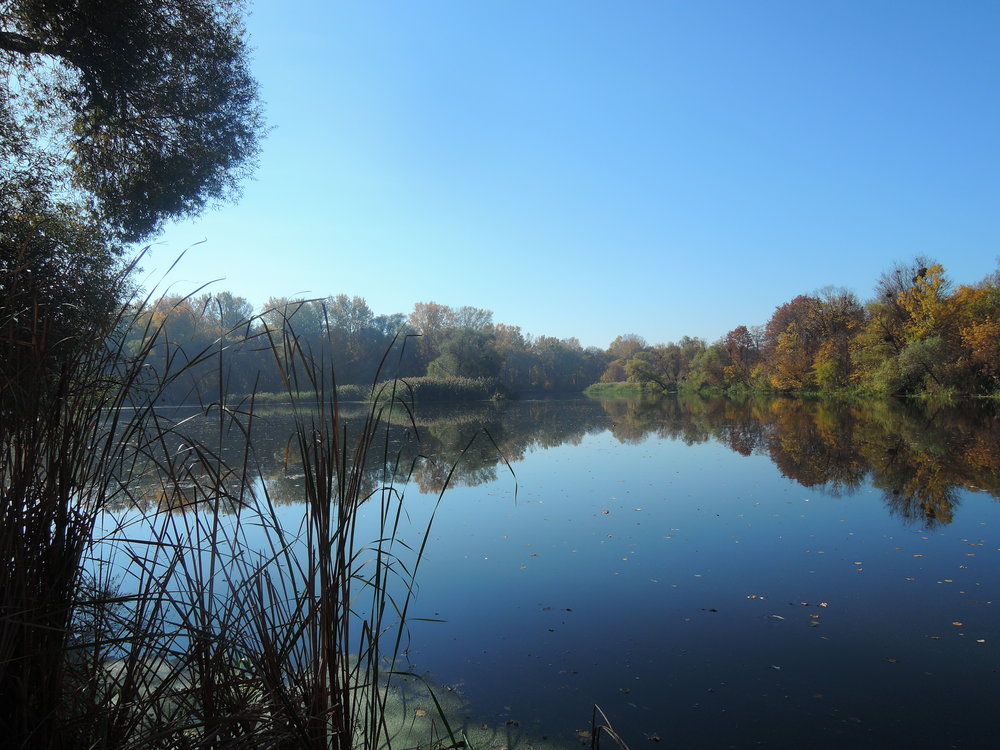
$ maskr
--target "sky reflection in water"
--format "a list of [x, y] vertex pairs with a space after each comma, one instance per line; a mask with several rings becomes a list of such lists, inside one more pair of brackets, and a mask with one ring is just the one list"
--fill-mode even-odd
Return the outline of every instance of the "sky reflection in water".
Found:
[[[401, 536], [417, 547], [445, 474], [477, 428], [484, 424], [517, 475], [511, 477], [490, 440], [477, 439], [443, 497], [419, 571], [419, 590], [411, 617], [443, 619], [447, 622], [410, 621], [409, 663], [439, 684], [458, 688], [469, 702], [470, 721], [499, 725], [517, 720], [520, 733], [570, 740], [589, 724], [591, 704], [599, 704], [636, 750], [659, 739], [668, 747], [983, 747], [992, 735], [991, 717], [981, 706], [998, 690], [1000, 619], [995, 600], [1000, 560], [997, 421], [992, 409], [973, 414], [887, 404], [874, 409], [788, 401], [638, 403], [576, 401], [514, 404], [477, 410], [455, 423], [435, 409], [418, 412], [426, 456], [405, 491], [412, 524]], [[288, 522], [298, 523], [295, 470], [264, 465], [265, 480]], [[278, 413], [266, 419], [278, 446], [286, 430]]]
[[[652, 432], [624, 443], [610, 430], [589, 433], [577, 444], [530, 450], [515, 466], [519, 496], [514, 502], [514, 480], [501, 474], [493, 484], [448, 489], [421, 566], [417, 616], [444, 618], [448, 623], [413, 623], [412, 661], [440, 682], [458, 684], [485, 721], [537, 721], [546, 733], [586, 727], [592, 702], [603, 706], [619, 731], [640, 747], [655, 736], [678, 747], [806, 746], [810, 747], [981, 746], [992, 730], [981, 709], [983, 698], [996, 694], [998, 622], [994, 599], [1000, 553], [998, 506], [991, 496], [952, 485], [947, 495], [955, 505], [934, 510], [949, 523], [922, 512], [902, 517], [914, 499], [893, 506], [900, 492], [874, 487], [869, 476], [834, 495], [782, 475], [764, 451], [744, 456], [715, 441], [689, 444]], [[833, 463], [814, 444], [805, 451], [813, 463]], [[411, 497], [411, 508], [430, 501]], [[787, 432], [782, 456], [789, 456]]]

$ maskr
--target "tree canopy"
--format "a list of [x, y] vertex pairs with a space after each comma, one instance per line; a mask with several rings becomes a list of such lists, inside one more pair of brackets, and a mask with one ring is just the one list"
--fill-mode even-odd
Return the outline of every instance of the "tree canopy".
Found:
[[116, 242], [135, 242], [156, 232], [167, 219], [195, 214], [211, 201], [231, 198], [255, 160], [264, 127], [257, 85], [249, 71], [240, 0], [0, 0], [0, 143], [0, 194], [40, 193], [87, 212]]

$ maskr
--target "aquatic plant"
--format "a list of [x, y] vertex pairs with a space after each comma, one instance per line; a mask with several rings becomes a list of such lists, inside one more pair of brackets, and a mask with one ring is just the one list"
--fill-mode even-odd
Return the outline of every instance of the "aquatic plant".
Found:
[[[352, 435], [342, 417], [332, 363], [302, 346], [290, 324], [280, 329], [264, 326], [261, 338], [280, 368], [294, 420], [286, 455], [303, 468], [302, 490], [308, 509], [300, 528], [287, 530], [258, 473], [253, 440], [258, 421], [253, 394], [234, 403], [225, 399], [225, 363], [232, 336], [221, 336], [213, 349], [185, 353], [147, 316], [141, 336], [125, 336], [142, 316], [142, 303], [129, 306], [108, 326], [77, 337], [58, 358], [51, 355], [43, 316], [26, 338], [12, 314], [4, 323], [20, 337], [3, 343], [12, 351], [24, 344], [24, 357], [7, 359], [0, 429], [2, 509], [0, 615], [0, 722], [11, 745], [26, 747], [385, 747], [394, 731], [387, 718], [396, 658], [400, 649], [423, 547], [411, 551], [397, 539], [408, 467], [401, 466], [387, 435], [394, 410], [412, 415], [411, 406], [393, 380], [375, 387], [364, 418]], [[213, 361], [218, 371], [218, 400], [202, 405], [216, 425], [214, 442], [192, 435], [193, 418], [169, 418], [154, 408], [163, 390], [192, 368]], [[357, 525], [362, 506], [377, 513], [377, 534], [365, 538]], [[234, 433], [243, 439], [236, 459], [221, 447]], [[372, 460], [384, 469], [374, 487], [367, 479]], [[8, 300], [4, 310], [24, 309], [23, 300]], [[155, 349], [159, 372], [148, 367]]]

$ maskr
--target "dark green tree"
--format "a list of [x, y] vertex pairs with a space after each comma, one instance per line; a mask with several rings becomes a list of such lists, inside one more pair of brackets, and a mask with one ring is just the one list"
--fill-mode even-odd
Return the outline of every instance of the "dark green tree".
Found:
[[[133, 243], [156, 232], [166, 219], [199, 213], [209, 201], [231, 198], [254, 161], [264, 128], [257, 84], [249, 74], [240, 0], [0, 0], [0, 69], [5, 74], [0, 85], [0, 129], [5, 145], [0, 151], [0, 171], [20, 189], [41, 190], [87, 210], [113, 240]], [[43, 175], [30, 186], [24, 175]]]
[[495, 377], [499, 373], [501, 361], [494, 344], [492, 335], [484, 331], [466, 327], [449, 330], [440, 346], [440, 355], [428, 365], [428, 375], [434, 377]]

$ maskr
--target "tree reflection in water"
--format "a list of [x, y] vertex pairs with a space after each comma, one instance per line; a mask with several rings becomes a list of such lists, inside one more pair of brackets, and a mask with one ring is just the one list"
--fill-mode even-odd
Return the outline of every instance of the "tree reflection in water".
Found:
[[[493, 403], [471, 406], [423, 405], [416, 409], [416, 435], [407, 419], [391, 427], [387, 451], [379, 457], [425, 493], [440, 493], [450, 475], [452, 484], [475, 486], [494, 481], [508, 471], [503, 461], [515, 464], [529, 452], [581, 441], [587, 435], [610, 431], [621, 443], [637, 443], [653, 437], [693, 444], [715, 441], [744, 456], [767, 455], [785, 476], [809, 488], [834, 495], [852, 494], [868, 482], [881, 491], [886, 508], [893, 515], [931, 527], [952, 522], [961, 489], [1000, 496], [1000, 425], [997, 406], [991, 403], [940, 406], [890, 400], [845, 402], [788, 398], [714, 399], [690, 397], [600, 400], [586, 399]], [[286, 462], [285, 448], [291, 428], [289, 416], [278, 407], [255, 416], [253, 451], [272, 497], [279, 503], [298, 503], [301, 469]], [[177, 440], [197, 443], [200, 421], [187, 420], [177, 432]], [[234, 429], [221, 453], [243, 456], [243, 432]], [[159, 486], [141, 493], [149, 503], [164, 504], [170, 496]], [[373, 464], [369, 473], [371, 491], [380, 467]]]

